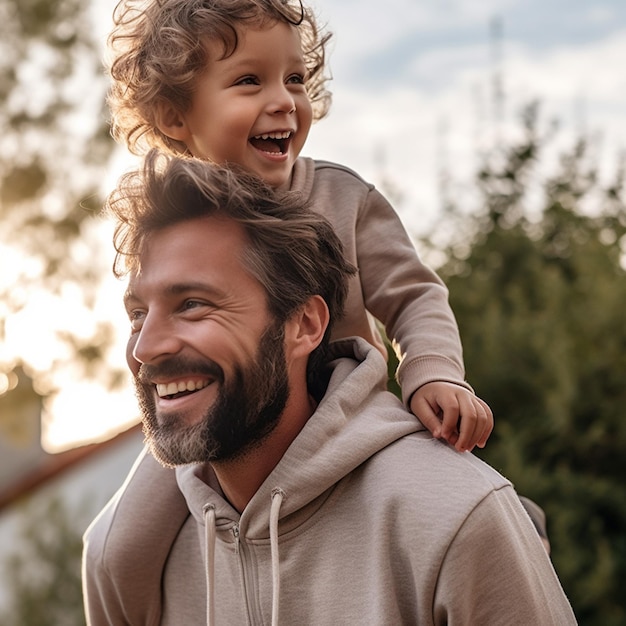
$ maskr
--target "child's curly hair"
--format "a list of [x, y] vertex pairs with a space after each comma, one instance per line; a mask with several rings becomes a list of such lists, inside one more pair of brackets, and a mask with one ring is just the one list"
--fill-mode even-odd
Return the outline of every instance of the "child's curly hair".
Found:
[[237, 46], [237, 27], [243, 24], [262, 25], [276, 21], [291, 24], [299, 29], [307, 71], [305, 86], [313, 107], [313, 120], [321, 119], [328, 112], [331, 96], [325, 85], [330, 78], [326, 73], [326, 46], [332, 34], [320, 29], [312, 12], [297, 0], [120, 0], [113, 13], [114, 26], [108, 38], [109, 54], [108, 66], [112, 81], [108, 98], [111, 114], [111, 133], [116, 140], [125, 143], [134, 154], [141, 154], [154, 147], [177, 153], [186, 152], [185, 146], [163, 134], [157, 127], [156, 118], [158, 107], [166, 102], [182, 112], [189, 110], [197, 78], [204, 71], [207, 61], [206, 41], [219, 41], [224, 47], [225, 56], [232, 54]]

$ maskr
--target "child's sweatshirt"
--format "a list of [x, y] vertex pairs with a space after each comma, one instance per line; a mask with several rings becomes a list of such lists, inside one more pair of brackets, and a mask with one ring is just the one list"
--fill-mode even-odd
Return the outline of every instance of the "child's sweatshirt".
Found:
[[399, 346], [401, 363], [397, 373], [405, 404], [417, 389], [428, 382], [447, 381], [472, 389], [465, 381], [461, 342], [456, 321], [448, 301], [448, 291], [437, 274], [422, 263], [409, 236], [391, 205], [377, 190], [349, 168], [333, 163], [299, 157], [294, 166], [291, 189], [302, 193], [312, 203], [310, 208], [322, 214], [331, 222], [343, 244], [346, 258], [360, 270], [351, 280], [344, 316], [334, 326], [333, 339], [359, 335], [386, 353], [383, 343], [372, 316], [382, 322], [388, 337]]

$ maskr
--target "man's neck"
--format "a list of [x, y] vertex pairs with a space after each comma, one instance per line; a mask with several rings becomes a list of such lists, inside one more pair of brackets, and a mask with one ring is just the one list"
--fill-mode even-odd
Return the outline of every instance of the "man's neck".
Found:
[[308, 395], [299, 401], [291, 397], [275, 428], [262, 442], [240, 457], [233, 460], [212, 462], [211, 465], [225, 497], [236, 510], [241, 514], [256, 492], [276, 466], [315, 410], [315, 401]]

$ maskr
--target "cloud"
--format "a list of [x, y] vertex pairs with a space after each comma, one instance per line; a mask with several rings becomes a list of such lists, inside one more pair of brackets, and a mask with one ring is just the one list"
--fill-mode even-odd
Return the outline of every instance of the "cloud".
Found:
[[[495, 121], [493, 78], [498, 71], [504, 90], [504, 126], [516, 128], [520, 108], [534, 98], [541, 101], [545, 120], [556, 116], [562, 123], [559, 146], [570, 144], [577, 133], [587, 132], [605, 137], [599, 153], [603, 162], [614, 164], [619, 150], [626, 148], [626, 80], [622, 68], [626, 52], [626, 10], [607, 3], [590, 8], [589, 3], [574, 2], [557, 16], [556, 8], [563, 9], [562, 2], [549, 3], [542, 12], [537, 9], [539, 2], [494, 2], [477, 10], [471, 2], [448, 2], [429, 11], [401, 1], [381, 3], [360, 2], [349, 26], [342, 22], [336, 29], [340, 37], [347, 29], [352, 48], [337, 46], [338, 67], [332, 87], [336, 97], [329, 117], [313, 129], [305, 153], [342, 162], [377, 183], [390, 174], [405, 191], [405, 202], [398, 211], [410, 221], [428, 216], [435, 218], [439, 209], [438, 174], [445, 165], [460, 179], [469, 179], [476, 164], [476, 149], [493, 133]], [[502, 11], [505, 27], [497, 59], [489, 39], [488, 20], [494, 10]], [[357, 2], [333, 0], [336, 15], [346, 18]], [[533, 17], [536, 21], [534, 34], [528, 29]], [[556, 28], [559, 15], [564, 28]], [[443, 21], [447, 8], [449, 21]], [[611, 22], [617, 16], [625, 19]]]

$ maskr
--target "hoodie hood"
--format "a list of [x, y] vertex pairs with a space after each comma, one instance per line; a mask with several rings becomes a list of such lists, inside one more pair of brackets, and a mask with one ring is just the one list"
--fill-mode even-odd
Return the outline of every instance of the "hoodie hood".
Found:
[[176, 470], [178, 483], [192, 514], [200, 524], [204, 525], [204, 515], [207, 505], [214, 507], [217, 527], [234, 522], [239, 522], [241, 536], [252, 539], [263, 539], [269, 537], [269, 521], [272, 492], [281, 491], [282, 497], [279, 520], [310, 508], [311, 515], [316, 509], [315, 501], [349, 473], [377, 452], [401, 437], [425, 428], [403, 407], [401, 402], [386, 390], [387, 366], [379, 351], [360, 338], [350, 338], [332, 342], [330, 365], [332, 372], [326, 393], [305, 426], [248, 504], [241, 515], [223, 498], [217, 481], [211, 469], [203, 465], [185, 466]]

